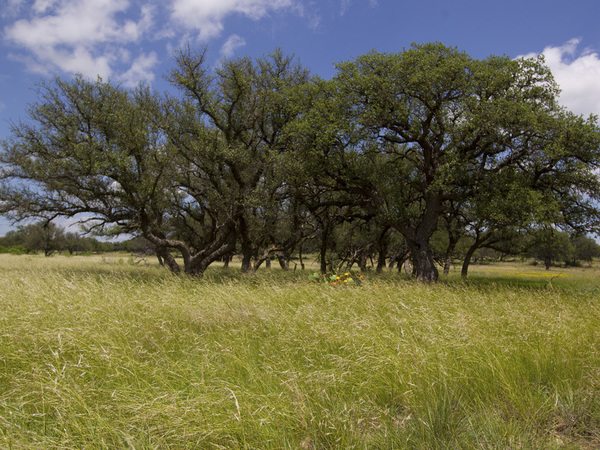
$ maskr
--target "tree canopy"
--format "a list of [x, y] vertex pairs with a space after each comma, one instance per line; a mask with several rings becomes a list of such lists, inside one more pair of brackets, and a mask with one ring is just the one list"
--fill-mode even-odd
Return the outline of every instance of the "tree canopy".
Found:
[[184, 272], [200, 275], [214, 260], [241, 252], [244, 271], [252, 270], [276, 253], [282, 262], [308, 239], [316, 240], [323, 271], [327, 270], [327, 252], [336, 251], [359, 263], [370, 254], [379, 253], [378, 267], [384, 266], [396, 234], [403, 244], [393, 252], [410, 257], [416, 278], [434, 282], [439, 274], [431, 240], [440, 229], [448, 235], [445, 259], [451, 258], [458, 240], [470, 239], [464, 264], [479, 247], [499, 245], [528, 230], [549, 228], [598, 233], [600, 134], [596, 117], [579, 117], [557, 105], [558, 87], [542, 59], [516, 59], [493, 56], [479, 61], [456, 49], [432, 43], [415, 45], [398, 53], [371, 53], [337, 64], [337, 73], [330, 81], [317, 78], [280, 50], [260, 59], [237, 58], [213, 68], [206, 62], [206, 51], [182, 50], [175, 59], [175, 67], [167, 77], [180, 95], [159, 94], [146, 86], [131, 90], [100, 80], [57, 80], [39, 87], [37, 102], [28, 109], [28, 120], [12, 124], [12, 136], [2, 143], [1, 212], [14, 219], [71, 217], [83, 214], [91, 231], [144, 235], [174, 272], [181, 271], [173, 252], [183, 255]]

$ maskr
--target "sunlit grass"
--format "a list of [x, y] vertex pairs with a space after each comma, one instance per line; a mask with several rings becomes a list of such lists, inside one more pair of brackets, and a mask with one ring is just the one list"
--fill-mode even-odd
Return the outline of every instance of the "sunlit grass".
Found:
[[469, 282], [455, 275], [433, 286], [413, 283], [389, 271], [380, 276], [367, 273], [361, 286], [310, 286], [307, 272], [284, 273], [276, 268], [245, 277], [236, 269], [211, 268], [203, 280], [172, 276], [153, 262], [148, 266], [132, 264], [127, 255], [53, 258], [1, 255], [0, 264], [0, 448], [500, 448], [597, 448], [600, 444], [600, 286], [595, 269], [552, 269], [547, 277], [541, 268], [522, 265], [473, 266]]

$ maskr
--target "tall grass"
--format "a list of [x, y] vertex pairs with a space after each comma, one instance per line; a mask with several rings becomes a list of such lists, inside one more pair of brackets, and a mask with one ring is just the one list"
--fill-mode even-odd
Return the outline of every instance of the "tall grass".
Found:
[[469, 283], [454, 278], [433, 286], [413, 283], [394, 275], [368, 276], [362, 286], [316, 286], [307, 283], [305, 273], [284, 273], [275, 269], [243, 277], [237, 270], [211, 269], [202, 281], [174, 276], [156, 267], [128, 265], [127, 257], [102, 261], [97, 258], [51, 258], [3, 255], [0, 261], [0, 448], [15, 448], [516, 448], [597, 448], [600, 444], [600, 285], [592, 269], [573, 271], [556, 280], [520, 265], [498, 274], [477, 272]]

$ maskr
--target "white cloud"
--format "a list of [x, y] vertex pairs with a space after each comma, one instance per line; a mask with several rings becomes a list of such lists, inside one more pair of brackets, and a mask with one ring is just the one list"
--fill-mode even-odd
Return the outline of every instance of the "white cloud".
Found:
[[[140, 82], [149, 82], [154, 79], [153, 71], [158, 64], [157, 54], [148, 50], [151, 41], [165, 40], [165, 47], [192, 41], [196, 38], [206, 41], [222, 34], [227, 18], [235, 15], [257, 21], [278, 12], [292, 13], [318, 24], [318, 16], [308, 15], [304, 7], [305, 0], [168, 0], [163, 2], [138, 0], [5, 0], [7, 6], [2, 14], [7, 18], [10, 12], [11, 22], [3, 29], [3, 39], [13, 45], [9, 57], [26, 65], [29, 71], [42, 74], [70, 74], [79, 73], [91, 78], [98, 76], [120, 80], [127, 85], [135, 85]], [[234, 34], [226, 41], [221, 50], [224, 57], [231, 57], [246, 41]]]
[[258, 20], [268, 15], [269, 12], [294, 7], [295, 0], [174, 0], [172, 6], [172, 18], [177, 22], [183, 24], [186, 28], [196, 30], [200, 40], [204, 41], [217, 36], [221, 33], [224, 27], [224, 21], [227, 16], [234, 14], [242, 14], [253, 20]]
[[24, 63], [30, 72], [46, 75], [58, 69], [63, 72], [72, 74], [79, 73], [89, 78], [95, 78], [99, 76], [106, 78], [110, 77], [112, 73], [111, 63], [115, 61], [115, 55], [108, 53], [101, 55], [94, 55], [83, 46], [76, 46], [67, 50], [49, 47], [45, 49], [45, 52], [41, 55], [36, 52], [32, 55], [10, 54], [9, 57], [16, 61]]
[[[588, 115], [592, 113], [600, 116], [600, 57], [597, 51], [586, 49], [579, 50], [581, 39], [571, 39], [563, 45], [556, 47], [548, 46], [542, 51], [546, 63], [551, 70], [561, 90], [560, 99], [561, 104], [577, 114]], [[522, 57], [533, 57], [537, 54], [529, 54]]]
[[63, 0], [59, 2], [47, 1], [36, 10], [37, 14], [29, 20], [23, 18], [7, 28], [6, 37], [11, 40], [28, 48], [35, 49], [63, 45], [88, 45], [100, 42], [126, 42], [136, 40], [142, 32], [141, 28], [147, 24], [149, 10], [145, 10], [140, 24], [126, 19], [123, 24], [116, 21], [115, 16], [127, 10], [128, 2], [120, 0]]
[[141, 83], [146, 83], [150, 84], [154, 79], [153, 67], [158, 63], [158, 58], [155, 52], [151, 52], [149, 55], [143, 54], [136, 58], [129, 69], [126, 72], [119, 76], [119, 79], [123, 81], [124, 85], [128, 87], [134, 87]]
[[110, 76], [112, 72], [112, 66], [118, 59], [118, 46], [138, 41], [143, 34], [152, 25], [152, 10], [149, 6], [141, 8], [139, 21], [118, 18], [129, 9], [129, 2], [125, 0], [36, 0], [30, 11], [30, 17], [21, 19], [5, 28], [5, 38], [28, 52], [27, 56], [17, 55], [13, 58], [25, 62], [31, 71], [46, 73], [58, 70], [63, 72], [74, 73], [78, 72], [93, 77], [97, 75]]
[[246, 45], [246, 40], [236, 34], [234, 34], [228, 38], [221, 48], [221, 52], [222, 56], [226, 58], [230, 58], [234, 55], [236, 50]]

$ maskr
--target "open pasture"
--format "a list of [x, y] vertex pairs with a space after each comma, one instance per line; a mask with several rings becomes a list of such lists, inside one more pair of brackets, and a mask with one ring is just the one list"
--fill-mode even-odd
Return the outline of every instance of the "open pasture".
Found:
[[203, 280], [174, 276], [154, 265], [132, 265], [126, 255], [111, 257], [0, 256], [0, 448], [258, 448], [262, 449], [379, 448], [599, 448], [600, 440], [600, 272], [594, 268], [545, 270], [522, 264], [472, 266], [469, 282], [455, 275], [434, 285], [415, 283], [394, 273], [366, 274], [361, 286], [309, 285], [309, 270], [285, 273], [275, 268], [244, 277], [237, 269], [209, 268]]

